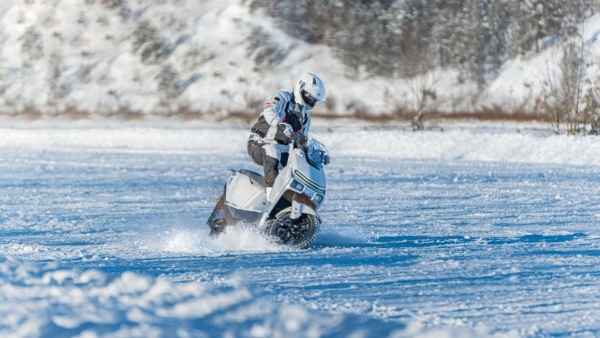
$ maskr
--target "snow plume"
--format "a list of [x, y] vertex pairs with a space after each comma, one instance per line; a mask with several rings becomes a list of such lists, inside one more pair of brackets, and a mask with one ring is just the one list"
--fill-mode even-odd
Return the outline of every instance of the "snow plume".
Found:
[[140, 248], [153, 252], [165, 252], [179, 254], [214, 255], [232, 254], [237, 253], [266, 252], [273, 252], [290, 250], [282, 246], [277, 244], [259, 232], [255, 226], [247, 226], [241, 225], [229, 228], [223, 233], [217, 237], [211, 238], [209, 235], [209, 228], [205, 225], [198, 226], [198, 220], [179, 220], [176, 226], [162, 231], [160, 233], [149, 236], [142, 242]]
[[[76, 336], [81, 337], [153, 337], [168, 336], [191, 337], [215, 336], [280, 337], [325, 337], [329, 336], [380, 337], [432, 336], [428, 332], [414, 325], [407, 330], [400, 324], [381, 322], [365, 317], [350, 316], [332, 317], [312, 312], [299, 306], [273, 303], [250, 287], [238, 276], [232, 276], [218, 287], [199, 282], [173, 283], [163, 278], [152, 278], [124, 270], [116, 275], [108, 275], [97, 270], [62, 269], [54, 264], [40, 265], [26, 263], [10, 258], [0, 259], [0, 331], [3, 335], [26, 337]], [[438, 331], [442, 336], [453, 337], [457, 336], [468, 337], [476, 334], [464, 330]]]

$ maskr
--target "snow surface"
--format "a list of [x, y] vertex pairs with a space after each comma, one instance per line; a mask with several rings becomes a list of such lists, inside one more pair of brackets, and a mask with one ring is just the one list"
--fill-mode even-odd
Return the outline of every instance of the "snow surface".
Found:
[[600, 138], [553, 136], [542, 126], [507, 124], [448, 124], [443, 131], [410, 132], [405, 128], [315, 121], [314, 136], [329, 146], [333, 161], [327, 169], [329, 190], [322, 211], [323, 227], [312, 247], [303, 251], [279, 247], [246, 226], [211, 240], [205, 223], [231, 167], [261, 170], [245, 155], [246, 127], [221, 124], [147, 124], [5, 123], [0, 128], [0, 271], [0, 333], [10, 336], [147, 337], [483, 337], [596, 336], [600, 333], [600, 250], [599, 246], [600, 194]]

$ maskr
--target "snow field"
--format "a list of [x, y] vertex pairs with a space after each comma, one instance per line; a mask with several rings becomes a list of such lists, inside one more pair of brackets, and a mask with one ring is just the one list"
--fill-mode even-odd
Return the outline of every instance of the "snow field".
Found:
[[418, 133], [359, 125], [339, 125], [316, 121], [314, 135], [329, 147], [333, 162], [327, 169], [329, 188], [322, 214], [325, 224], [311, 248], [302, 252], [276, 246], [249, 228], [236, 229], [212, 241], [205, 223], [230, 168], [242, 167], [259, 170], [245, 154], [246, 129], [224, 125], [120, 125], [90, 126], [83, 124], [10, 126], [2, 129], [0, 174], [0, 298], [0, 332], [18, 336], [194, 336], [312, 336], [462, 337], [595, 336], [600, 330], [597, 324], [600, 280], [595, 267], [600, 263], [596, 224], [599, 218], [597, 140], [593, 137], [582, 138], [549, 136], [537, 129], [515, 125], [446, 126], [446, 130]]

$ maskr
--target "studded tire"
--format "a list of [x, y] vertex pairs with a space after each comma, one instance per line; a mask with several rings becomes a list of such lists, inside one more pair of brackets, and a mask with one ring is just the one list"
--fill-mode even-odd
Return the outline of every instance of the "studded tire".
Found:
[[289, 212], [282, 215], [268, 226], [267, 232], [270, 236], [274, 237], [276, 241], [283, 245], [302, 249], [306, 249], [314, 240], [319, 230], [320, 224], [318, 218], [313, 215], [308, 214], [304, 214], [299, 218], [293, 221], [290, 217], [290, 213]]

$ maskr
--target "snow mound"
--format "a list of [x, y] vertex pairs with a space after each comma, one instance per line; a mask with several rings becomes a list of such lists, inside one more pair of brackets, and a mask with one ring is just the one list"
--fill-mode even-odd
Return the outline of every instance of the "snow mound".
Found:
[[[561, 135], [553, 135], [548, 127], [543, 125], [530, 126], [515, 124], [486, 126], [482, 125], [455, 126], [448, 124], [445, 131], [431, 131], [416, 133], [395, 129], [370, 129], [351, 124], [327, 127], [328, 121], [316, 121], [312, 136], [326, 144], [331, 154], [334, 168], [336, 159], [355, 156], [392, 159], [528, 163], [584, 165], [600, 166], [600, 139], [595, 137], [572, 137]], [[218, 158], [225, 153], [239, 154], [246, 158], [245, 145], [248, 130], [222, 124], [190, 126], [183, 127], [176, 125], [171, 128], [142, 128], [134, 126], [119, 127], [108, 123], [105, 127], [96, 127], [74, 124], [63, 126], [50, 127], [41, 125], [0, 128], [0, 132], [4, 137], [0, 139], [0, 149], [14, 149], [33, 150], [60, 149], [66, 151], [84, 150], [90, 152], [189, 154], [211, 160]], [[252, 166], [249, 158], [245, 163]]]
[[195, 337], [227, 335], [249, 337], [321, 337], [326, 336], [383, 337], [430, 336], [436, 332], [448, 337], [467, 337], [476, 335], [468, 331], [462, 330], [429, 332], [414, 324], [407, 330], [402, 324], [382, 322], [366, 317], [347, 316], [333, 317], [312, 312], [299, 306], [273, 303], [247, 286], [239, 276], [232, 276], [218, 287], [199, 282], [173, 283], [163, 278], [152, 278], [127, 271], [114, 276], [93, 269], [84, 271], [60, 268], [54, 264], [38, 265], [7, 258], [0, 261], [0, 333], [11, 336], [28, 337], [74, 336], [83, 337], [153, 337], [164, 336]]

